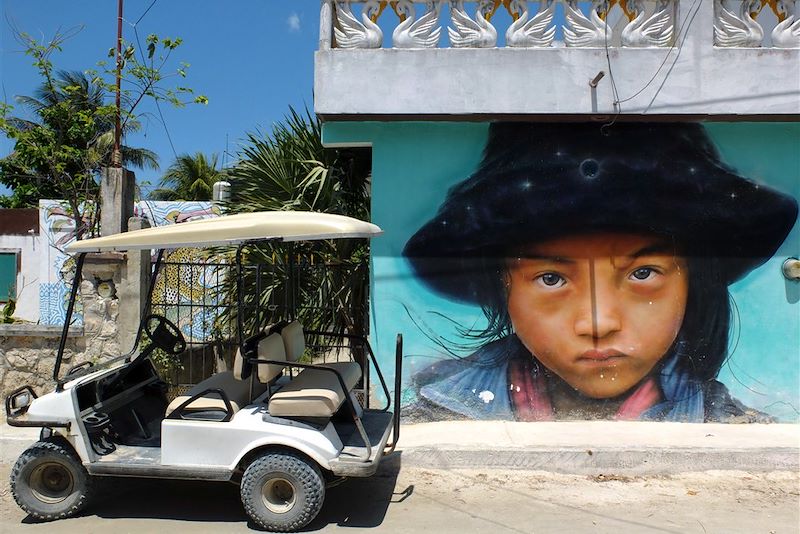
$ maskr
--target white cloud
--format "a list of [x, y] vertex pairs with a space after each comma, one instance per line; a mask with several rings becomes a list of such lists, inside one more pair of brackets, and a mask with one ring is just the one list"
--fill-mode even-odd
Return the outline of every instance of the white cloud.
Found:
[[292, 13], [287, 20], [287, 23], [290, 31], [295, 32], [299, 31], [301, 26], [301, 21], [299, 15], [296, 13]]

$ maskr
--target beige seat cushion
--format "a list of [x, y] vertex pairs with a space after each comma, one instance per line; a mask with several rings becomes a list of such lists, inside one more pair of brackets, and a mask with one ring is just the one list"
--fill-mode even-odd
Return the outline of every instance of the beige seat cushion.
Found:
[[[258, 360], [286, 361], [286, 356], [283, 339], [280, 334], [276, 333], [270, 335], [258, 342]], [[272, 364], [257, 364], [257, 373], [258, 379], [262, 384], [267, 384], [280, 375], [286, 365]]]
[[[356, 361], [348, 361], [344, 362], [338, 362], [321, 364], [320, 366], [334, 369], [342, 375], [345, 383], [347, 384], [349, 389], [352, 389], [360, 380], [362, 373], [361, 367]], [[324, 372], [322, 371], [316, 371], [312, 369], [307, 369], [307, 371], [318, 372]]]
[[293, 321], [282, 328], [280, 333], [284, 343], [287, 361], [292, 362], [296, 362], [303, 356], [305, 349], [305, 341], [303, 327], [299, 321]]
[[327, 364], [341, 373], [348, 392], [343, 392], [335, 374], [327, 371], [309, 368], [305, 369], [296, 377], [271, 396], [269, 403], [269, 413], [274, 416], [281, 417], [318, 417], [329, 418], [337, 411], [344, 401], [349, 391], [353, 389], [360, 378], [360, 367], [356, 370], [351, 364], [355, 362], [342, 362], [346, 365], [336, 364]]
[[234, 359], [232, 372], [235, 379], [239, 380], [243, 380], [247, 377], [244, 376], [245, 372], [245, 365], [244, 356], [242, 355], [241, 348], [238, 348], [235, 355]]
[[[287, 362], [296, 362], [303, 356], [306, 347], [305, 342], [303, 326], [299, 321], [293, 321], [282, 328], [280, 333], [284, 343]], [[361, 376], [361, 367], [356, 361], [348, 361], [344, 362], [337, 362], [320, 364], [324, 367], [330, 367], [335, 369], [342, 374], [346, 383], [357, 383]]]
[[[214, 375], [193, 387], [185, 394], [177, 397], [170, 403], [166, 410], [165, 417], [169, 416], [175, 409], [195, 395], [209, 389], [220, 389], [224, 391], [230, 402], [234, 413], [247, 404], [250, 399], [250, 381], [237, 380], [231, 371], [227, 371]], [[199, 398], [183, 409], [187, 412], [194, 412], [214, 410], [226, 411], [225, 403], [217, 393], [209, 393]], [[259, 384], [254, 392], [254, 397], [260, 395], [265, 389]]]

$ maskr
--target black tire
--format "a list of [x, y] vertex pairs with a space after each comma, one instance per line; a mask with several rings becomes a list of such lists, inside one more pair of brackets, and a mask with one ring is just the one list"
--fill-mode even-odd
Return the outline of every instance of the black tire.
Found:
[[247, 513], [256, 524], [270, 531], [285, 532], [296, 530], [306, 525], [316, 517], [322, 506], [325, 494], [325, 482], [317, 465], [296, 454], [286, 453], [267, 453], [257, 458], [248, 466], [243, 475], [240, 488], [242, 502]]
[[22, 453], [12, 469], [10, 483], [12, 494], [18, 505], [26, 512], [38, 520], [49, 521], [70, 517], [81, 511], [88, 503], [92, 485], [92, 480], [72, 448], [59, 440], [48, 439], [38, 442]]

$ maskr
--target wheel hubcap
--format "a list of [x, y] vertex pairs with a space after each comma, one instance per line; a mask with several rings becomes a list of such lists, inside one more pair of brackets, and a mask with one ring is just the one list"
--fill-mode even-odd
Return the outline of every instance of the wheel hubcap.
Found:
[[292, 509], [296, 500], [296, 494], [294, 486], [288, 480], [281, 478], [274, 478], [267, 481], [262, 488], [262, 500], [267, 509], [274, 513], [280, 514], [285, 513]]
[[64, 500], [73, 492], [74, 482], [71, 472], [62, 465], [57, 463], [45, 463], [35, 468], [31, 474], [30, 484], [31, 490], [34, 496], [41, 501], [50, 504], [58, 503]]

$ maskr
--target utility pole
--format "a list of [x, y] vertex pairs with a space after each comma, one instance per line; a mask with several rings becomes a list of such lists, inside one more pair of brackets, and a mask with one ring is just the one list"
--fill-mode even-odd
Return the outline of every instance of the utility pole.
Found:
[[127, 231], [129, 218], [133, 216], [134, 208], [135, 175], [122, 167], [121, 140], [121, 75], [123, 62], [122, 45], [123, 0], [118, 0], [117, 37], [116, 92], [116, 114], [114, 142], [110, 167], [103, 169], [101, 176], [101, 235], [105, 236]]
[[122, 38], [123, 16], [123, 0], [118, 0], [117, 42], [116, 71], [116, 117], [114, 143], [112, 158], [112, 166], [117, 167], [122, 167], [121, 146], [121, 81], [122, 59]]

